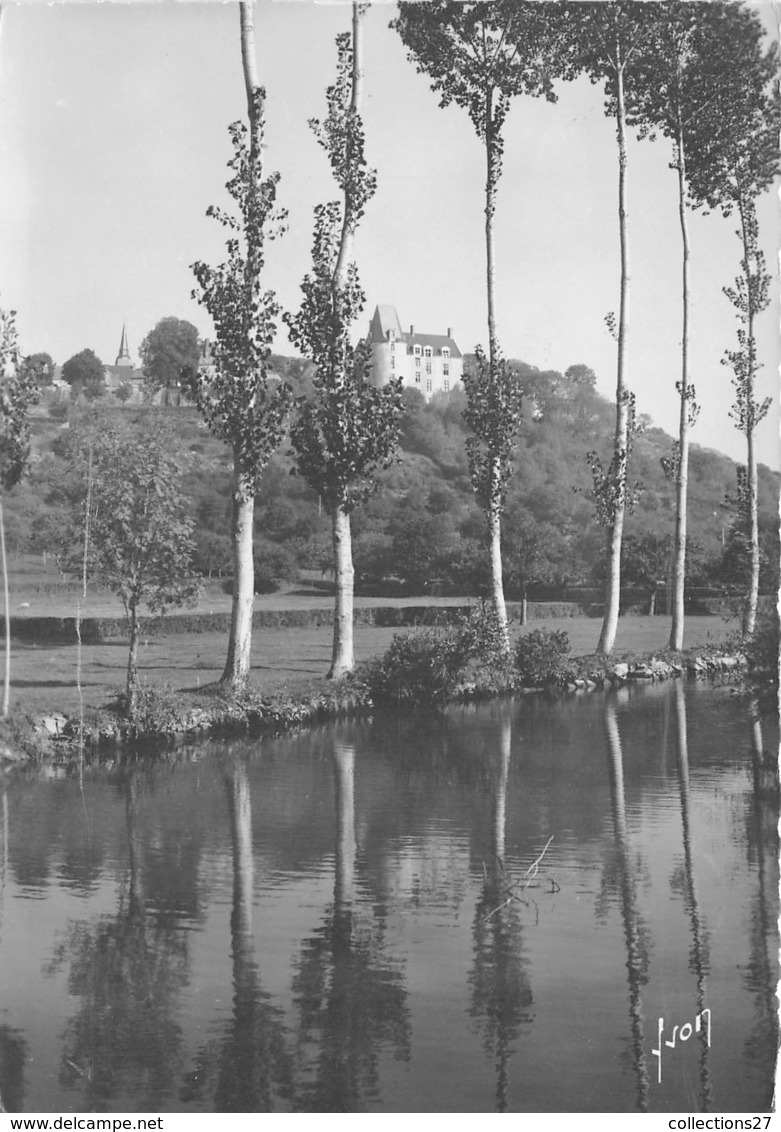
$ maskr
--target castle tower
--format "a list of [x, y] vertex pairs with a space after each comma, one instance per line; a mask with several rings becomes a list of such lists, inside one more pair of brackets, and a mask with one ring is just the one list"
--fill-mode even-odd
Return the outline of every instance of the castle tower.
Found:
[[133, 368], [133, 364], [130, 355], [127, 343], [126, 330], [126, 326], [123, 322], [123, 327], [119, 352], [116, 359], [115, 365], [117, 366]]

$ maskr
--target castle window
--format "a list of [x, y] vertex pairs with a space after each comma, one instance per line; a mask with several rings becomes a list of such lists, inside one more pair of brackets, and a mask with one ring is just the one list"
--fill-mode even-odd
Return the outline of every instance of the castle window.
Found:
[[447, 393], [450, 389], [450, 384], [449, 380], [444, 380], [443, 383], [443, 390]]
[[391, 331], [390, 348], [391, 353], [395, 353], [395, 340], [392, 335]]
[[431, 391], [432, 393], [432, 381], [431, 379], [427, 379], [426, 384], [426, 391], [430, 393]]
[[441, 352], [444, 359], [449, 359], [450, 355], [450, 351], [449, 347], [443, 347]]
[[429, 346], [428, 346], [424, 348], [424, 356], [428, 358], [432, 357], [433, 352], [431, 347]]
[[432, 365], [431, 361], [426, 361], [425, 369], [427, 374], [431, 374], [432, 372]]
[[415, 367], [419, 369], [421, 365], [421, 359], [419, 354], [415, 358]]
[[415, 355], [415, 356], [419, 357], [421, 354], [421, 349], [420, 345], [416, 345], [413, 347], [413, 351]]
[[421, 380], [421, 376], [419, 372], [418, 371], [415, 375], [415, 382], [419, 384], [420, 384]]
[[392, 369], [396, 369], [395, 368], [396, 363], [395, 356], [392, 355], [390, 359], [390, 364]]
[[442, 371], [445, 376], [449, 375], [449, 363], [447, 362], [443, 362]]

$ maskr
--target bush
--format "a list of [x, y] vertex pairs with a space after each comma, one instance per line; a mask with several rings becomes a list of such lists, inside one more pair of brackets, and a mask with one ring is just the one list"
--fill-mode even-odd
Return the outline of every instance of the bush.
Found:
[[442, 628], [434, 628], [407, 634], [395, 634], [389, 649], [381, 659], [369, 663], [361, 672], [374, 703], [425, 707], [439, 707], [457, 695], [469, 674], [470, 683], [496, 691], [506, 688], [510, 682], [510, 664], [504, 645], [504, 637], [492, 605], [482, 602], [465, 613], [459, 612], [456, 623]]
[[554, 683], [565, 659], [572, 650], [567, 632], [562, 630], [555, 631], [543, 629], [538, 629], [521, 636], [516, 645], [515, 666], [523, 685], [529, 687], [535, 687]]
[[441, 706], [454, 695], [466, 669], [469, 658], [468, 645], [460, 628], [451, 627], [443, 630], [432, 629], [411, 633], [394, 635], [391, 645], [383, 657], [364, 666], [360, 674], [369, 690], [373, 702], [378, 705]]
[[181, 719], [182, 695], [176, 692], [169, 681], [156, 683], [141, 680], [138, 685], [135, 711], [131, 715], [128, 711], [128, 701], [125, 693], [121, 693], [117, 700], [121, 713], [127, 715], [136, 730], [142, 734], [149, 731], [160, 732], [175, 730]]

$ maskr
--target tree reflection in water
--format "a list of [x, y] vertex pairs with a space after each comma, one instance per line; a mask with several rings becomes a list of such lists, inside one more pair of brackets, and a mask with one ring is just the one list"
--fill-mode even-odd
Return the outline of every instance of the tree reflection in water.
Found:
[[215, 1112], [271, 1112], [292, 1096], [292, 1069], [282, 1011], [262, 988], [259, 965], [256, 960], [253, 925], [254, 875], [251, 798], [246, 763], [232, 757], [225, 768], [224, 779], [231, 831], [233, 864], [233, 899], [230, 925], [233, 986], [232, 1015], [222, 1039], [209, 1045], [198, 1058], [198, 1065], [182, 1092], [182, 1100], [204, 1104], [206, 1096], [214, 1089], [207, 1107]]
[[[0, 1028], [0, 1112], [19, 1112], [23, 1110], [23, 1074], [26, 1057], [26, 1044], [20, 1032], [3, 1024]], [[0, 945], [2, 941], [2, 933], [5, 909], [5, 896], [9, 849], [8, 824], [8, 797], [5, 788], [2, 795], [2, 854], [0, 858]]]
[[508, 1112], [510, 1102], [508, 1067], [521, 1026], [533, 1020], [533, 998], [524, 964], [520, 907], [518, 900], [507, 898], [507, 877], [504, 866], [505, 846], [506, 800], [512, 737], [511, 721], [508, 714], [501, 720], [498, 747], [490, 754], [489, 778], [492, 795], [492, 837], [493, 859], [485, 865], [485, 877], [481, 895], [476, 907], [473, 928], [473, 963], [469, 978], [471, 993], [470, 1013], [482, 1030], [485, 1052], [494, 1061], [496, 1072], [496, 1107], [499, 1112]]
[[[682, 886], [685, 906], [689, 919], [691, 932], [690, 967], [696, 978], [696, 1012], [699, 1016], [707, 1006], [706, 995], [706, 978], [709, 971], [709, 952], [707, 934], [704, 929], [696, 889], [694, 860], [692, 846], [690, 786], [685, 692], [681, 681], [677, 680], [675, 686], [675, 697], [678, 749], [678, 771], [684, 853], [684, 877]], [[709, 1062], [709, 1050], [707, 1029], [702, 1025], [699, 1034], [700, 1049], [699, 1066], [701, 1101], [701, 1111], [709, 1113], [712, 1102]]]
[[627, 959], [631, 1040], [631, 1057], [636, 1079], [636, 1100], [638, 1111], [647, 1112], [649, 1101], [649, 1078], [644, 1046], [644, 1023], [642, 1011], [642, 988], [647, 982], [648, 958], [646, 941], [637, 906], [635, 869], [630, 850], [626, 813], [623, 770], [623, 756], [614, 697], [609, 696], [606, 703], [605, 717], [611, 797], [621, 910]]
[[119, 886], [117, 912], [93, 924], [73, 923], [57, 952], [51, 968], [70, 963], [68, 990], [81, 1001], [78, 1011], [68, 1024], [63, 1039], [62, 1082], [83, 1091], [81, 1110], [88, 1111], [159, 1109], [175, 1083], [182, 1035], [171, 1000], [186, 983], [188, 960], [184, 934], [148, 912], [145, 888], [144, 838], [139, 828], [140, 786], [138, 768], [130, 767], [123, 782], [128, 846], [127, 870]]
[[765, 1094], [758, 1108], [763, 1104], [770, 1110], [774, 1097], [773, 1083], [775, 1078], [773, 1070], [779, 1050], [779, 1016], [776, 989], [779, 979], [778, 949], [779, 945], [778, 921], [779, 909], [779, 769], [776, 755], [765, 748], [762, 724], [759, 714], [754, 713], [750, 721], [753, 791], [747, 815], [747, 840], [749, 856], [756, 859], [758, 887], [752, 901], [750, 921], [750, 959], [744, 977], [746, 985], [755, 996], [755, 1024], [746, 1046], [745, 1057], [749, 1073], [757, 1074], [763, 1085]]
[[335, 742], [332, 754], [335, 786], [336, 826], [334, 901], [314, 935], [304, 942], [293, 980], [293, 990], [299, 1014], [299, 1063], [303, 1079], [296, 1091], [294, 1106], [297, 1111], [350, 1113], [360, 1111], [379, 1099], [378, 1056], [382, 1046], [392, 1047], [397, 1058], [408, 1059], [410, 1052], [410, 1029], [407, 996], [399, 966], [385, 954], [383, 912], [378, 906], [369, 911], [364, 903], [355, 900], [356, 849], [354, 780], [355, 770], [355, 747]]

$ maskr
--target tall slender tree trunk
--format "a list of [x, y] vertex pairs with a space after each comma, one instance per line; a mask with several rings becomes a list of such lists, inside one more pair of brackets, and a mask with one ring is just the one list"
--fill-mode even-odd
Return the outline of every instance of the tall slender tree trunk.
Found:
[[626, 499], [629, 407], [625, 375], [626, 343], [629, 312], [629, 288], [630, 278], [626, 199], [626, 171], [627, 165], [623, 71], [620, 59], [620, 45], [616, 42], [617, 73], [616, 77], [617, 135], [619, 155], [618, 202], [621, 273], [617, 352], [616, 417], [614, 440], [614, 476], [615, 492], [608, 538], [608, 564], [605, 607], [601, 631], [596, 651], [599, 655], [608, 656], [612, 653], [616, 637], [620, 604], [621, 564], [621, 551]]
[[10, 605], [6, 548], [3, 503], [2, 498], [0, 494], [0, 558], [3, 580], [4, 620], [5, 630], [5, 666], [3, 696], [3, 708], [2, 713], [4, 719], [8, 716], [10, 708], [11, 641], [10, 612]]
[[[332, 531], [334, 555], [335, 593], [334, 628], [331, 669], [328, 678], [336, 678], [352, 670], [354, 666], [353, 635], [353, 614], [354, 570], [352, 556], [350, 514], [337, 503], [332, 514]], [[335, 297], [345, 287], [353, 242], [355, 221], [348, 188], [344, 193], [343, 220], [339, 251], [332, 282]], [[362, 6], [354, 0], [352, 8], [352, 76], [351, 109], [356, 115], [360, 112], [363, 81], [362, 60]]]
[[743, 621], [743, 635], [748, 638], [753, 635], [756, 624], [758, 605], [760, 562], [758, 520], [758, 478], [756, 456], [753, 425], [747, 430], [747, 473], [748, 511], [750, 550], [750, 565], [749, 582]]
[[[493, 222], [496, 204], [496, 171], [494, 150], [495, 142], [493, 130], [493, 95], [491, 90], [486, 93], [486, 135], [485, 140], [486, 162], [485, 209], [486, 276], [487, 311], [490, 381], [495, 381], [498, 358], [498, 346], [495, 309], [495, 251]], [[508, 623], [504, 593], [501, 548], [501, 500], [500, 463], [498, 459], [494, 459], [490, 468], [488, 510], [489, 544], [492, 598], [497, 618], [509, 652], [509, 638]]]
[[[245, 690], [250, 674], [252, 634], [252, 609], [254, 598], [253, 532], [254, 498], [249, 485], [243, 482], [239, 464], [239, 448], [234, 444], [234, 466], [232, 492], [231, 534], [233, 570], [233, 585], [230, 630], [226, 662], [219, 685], [226, 691], [241, 695]], [[253, 6], [251, 0], [241, 0], [239, 7], [241, 50], [249, 126], [251, 169], [255, 171], [260, 147], [261, 107], [262, 96], [257, 74], [254, 32]], [[247, 231], [246, 284], [253, 305], [260, 297], [260, 256], [262, 233]], [[250, 189], [256, 193], [259, 187], [255, 182]]]
[[140, 630], [137, 607], [135, 603], [128, 605], [127, 613], [129, 628], [129, 650], [127, 671], [126, 690], [128, 705], [128, 714], [132, 717], [137, 708], [138, 690], [138, 650]]
[[678, 169], [679, 214], [682, 242], [682, 328], [679, 427], [679, 447], [676, 477], [676, 514], [673, 570], [672, 574], [673, 588], [672, 622], [669, 646], [673, 651], [679, 651], [683, 648], [686, 549], [687, 537], [687, 505], [690, 415], [688, 347], [689, 343], [689, 275], [690, 251], [686, 204], [686, 181], [685, 154], [682, 134], [680, 129], [676, 141], [676, 157]]
[[220, 683], [225, 690], [241, 693], [245, 690], [251, 666], [252, 620], [254, 596], [253, 525], [255, 503], [254, 496], [243, 492], [237, 475], [234, 475], [231, 528], [233, 575], [233, 586], [230, 630], [227, 657]]
[[352, 670], [354, 666], [353, 631], [354, 570], [352, 555], [350, 514], [338, 507], [332, 514], [332, 527], [335, 585], [335, 600], [332, 657], [328, 678], [337, 678]]
[[755, 308], [751, 275], [751, 257], [753, 243], [746, 220], [744, 200], [739, 199], [739, 207], [746, 277], [747, 310], [746, 339], [746, 348], [748, 352], [745, 397], [746, 414], [745, 429], [747, 448], [746, 481], [750, 555], [749, 576], [743, 616], [743, 635], [750, 638], [755, 629], [758, 604], [760, 562], [758, 522], [758, 479], [756, 453], [754, 441], [755, 421], [754, 389], [755, 363], [756, 355], [754, 333]]

